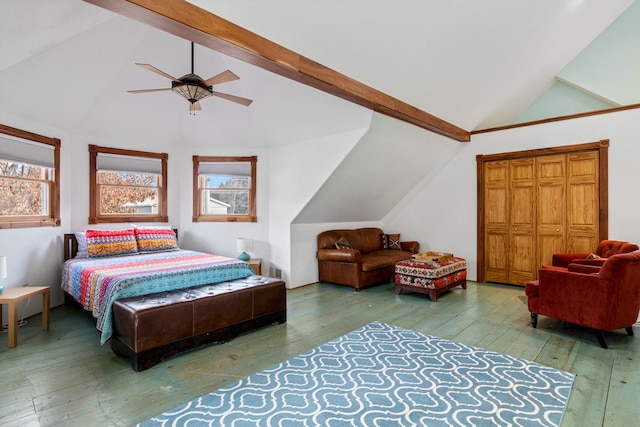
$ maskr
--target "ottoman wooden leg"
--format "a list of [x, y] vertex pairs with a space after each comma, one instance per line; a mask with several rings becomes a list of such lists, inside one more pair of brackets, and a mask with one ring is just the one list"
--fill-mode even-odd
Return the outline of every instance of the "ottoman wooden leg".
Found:
[[536, 328], [537, 326], [538, 314], [534, 313], [531, 313], [531, 323], [533, 328]]

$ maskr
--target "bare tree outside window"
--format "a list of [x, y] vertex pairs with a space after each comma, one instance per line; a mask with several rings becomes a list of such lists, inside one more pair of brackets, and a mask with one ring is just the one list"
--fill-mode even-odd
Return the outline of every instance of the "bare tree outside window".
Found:
[[47, 215], [49, 210], [48, 202], [49, 194], [49, 186], [46, 180], [46, 176], [50, 175], [50, 171], [42, 167], [32, 166], [22, 163], [0, 160], [0, 216], [40, 216]]
[[60, 149], [61, 143], [59, 139], [48, 137], [0, 124], [0, 228], [13, 228], [55, 226], [60, 226], [59, 183]]
[[89, 145], [90, 159], [90, 212], [89, 223], [146, 222], [168, 222], [167, 211], [167, 167], [168, 155], [164, 153], [154, 153]]
[[99, 172], [100, 200], [100, 210], [101, 214], [120, 214], [157, 213], [158, 203], [158, 175], [127, 172]]

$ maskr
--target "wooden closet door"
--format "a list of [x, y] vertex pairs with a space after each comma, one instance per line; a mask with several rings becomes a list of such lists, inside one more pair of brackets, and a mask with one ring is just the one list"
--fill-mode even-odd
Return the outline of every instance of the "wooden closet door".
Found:
[[509, 225], [508, 221], [509, 209], [509, 164], [506, 160], [484, 163], [484, 179], [483, 186], [485, 195], [484, 204], [484, 224], [485, 232], [484, 241], [485, 253], [484, 274], [486, 280], [501, 283], [508, 283], [509, 270], [508, 245], [508, 231]]
[[553, 253], [565, 252], [566, 220], [567, 216], [566, 205], [566, 165], [567, 155], [556, 155], [536, 157], [536, 170], [538, 201], [537, 206], [537, 242], [538, 254], [537, 267], [544, 265], [551, 265]]
[[478, 280], [521, 285], [536, 278], [540, 266], [551, 264], [553, 253], [585, 253], [594, 252], [600, 240], [608, 238], [608, 140], [582, 144], [477, 156], [478, 190]]
[[537, 274], [537, 257], [535, 231], [536, 225], [536, 212], [535, 208], [537, 196], [535, 189], [534, 158], [528, 158], [509, 161], [510, 191], [509, 222], [508, 244], [509, 272], [508, 283], [524, 285], [528, 280], [534, 280]]
[[599, 165], [597, 152], [587, 152], [568, 154], [567, 193], [567, 238], [566, 253], [589, 253], [594, 252], [600, 242], [599, 229]]

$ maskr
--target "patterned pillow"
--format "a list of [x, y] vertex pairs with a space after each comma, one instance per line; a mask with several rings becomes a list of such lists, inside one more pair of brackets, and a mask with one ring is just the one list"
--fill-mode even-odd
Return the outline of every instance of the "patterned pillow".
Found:
[[351, 247], [349, 243], [345, 237], [343, 236], [335, 242], [335, 247], [338, 249], [351, 249]]
[[134, 229], [139, 251], [147, 253], [149, 252], [168, 251], [177, 250], [179, 249], [176, 236], [172, 229], [150, 227], [148, 228], [136, 228]]
[[400, 242], [400, 234], [383, 234], [384, 242], [383, 246], [385, 249], [396, 250], [402, 250]]
[[88, 258], [136, 254], [138, 251], [134, 229], [116, 230], [104, 230], [86, 229], [85, 234], [87, 245]]

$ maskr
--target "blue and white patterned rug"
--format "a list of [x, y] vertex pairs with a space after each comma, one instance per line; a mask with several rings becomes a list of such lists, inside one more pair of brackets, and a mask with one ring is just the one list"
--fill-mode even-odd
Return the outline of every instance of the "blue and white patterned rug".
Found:
[[266, 426], [270, 427], [339, 426], [559, 426], [563, 416], [575, 375], [525, 360], [378, 322], [374, 322], [296, 357], [189, 402], [143, 422], [139, 426]]

